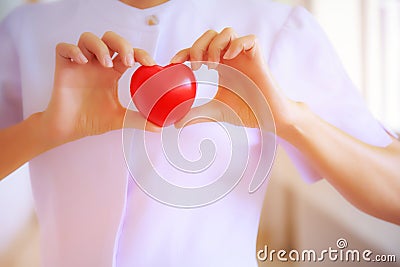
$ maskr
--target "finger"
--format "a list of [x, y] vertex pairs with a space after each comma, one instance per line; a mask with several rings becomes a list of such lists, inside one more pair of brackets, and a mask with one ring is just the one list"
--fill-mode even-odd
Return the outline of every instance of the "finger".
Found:
[[123, 124], [123, 128], [133, 128], [147, 131], [156, 132], [160, 132], [161, 128], [150, 122], [145, 119], [139, 112], [127, 109], [125, 113]]
[[[198, 38], [192, 46], [191, 48], [187, 48], [180, 51], [171, 59], [170, 63], [182, 63], [189, 60], [192, 61], [202, 61], [206, 59], [205, 57], [210, 43], [218, 34], [215, 30], [210, 30], [205, 32], [202, 36]], [[197, 70], [202, 65], [198, 62], [193, 62], [192, 64], [192, 68], [193, 70]]]
[[257, 39], [255, 35], [249, 35], [247, 36], [241, 37], [236, 39], [232, 41], [229, 47], [225, 53], [223, 57], [223, 59], [228, 60], [230, 60], [238, 56], [241, 52], [253, 54], [255, 50], [257, 42]]
[[[207, 56], [208, 47], [209, 47], [211, 42], [218, 34], [216, 31], [212, 30], [208, 30], [198, 39], [196, 40], [190, 49], [189, 54], [190, 52], [190, 61], [201, 61], [206, 60]], [[197, 62], [193, 62], [192, 67], [193, 70], [197, 70], [201, 67], [201, 63]]]
[[[149, 66], [155, 65], [156, 63], [152, 57], [144, 50], [142, 49], [135, 48], [133, 49], [132, 50], [132, 54], [134, 58], [134, 62], [138, 62], [142, 65]], [[120, 73], [123, 74], [128, 68], [125, 63], [124, 61], [124, 57], [121, 57], [121, 55], [119, 55], [114, 58], [114, 69]]]
[[171, 59], [170, 63], [182, 63], [186, 61], [190, 60], [190, 48], [187, 48], [180, 51]]
[[142, 49], [135, 48], [134, 51], [134, 60], [142, 65], [149, 66], [156, 65], [156, 63], [154, 59], [148, 54], [148, 52]]
[[102, 66], [109, 68], [113, 67], [113, 62], [110, 55], [110, 51], [108, 47], [102, 40], [92, 33], [88, 32], [84, 32], [81, 36], [78, 43], [78, 46], [86, 57], [90, 60], [91, 58], [96, 57]]
[[157, 64], [156, 63], [153, 58], [144, 50], [138, 48], [134, 49], [128, 41], [119, 35], [110, 31], [105, 33], [102, 39], [104, 42], [113, 52], [117, 52], [120, 59], [123, 64], [127, 67], [132, 67], [136, 61], [140, 63], [140, 64], [148, 66]]
[[[233, 29], [231, 28], [225, 28], [222, 32], [213, 39], [209, 46], [208, 53], [208, 61], [212, 62], [219, 63], [221, 57], [221, 53], [225, 50], [227, 50], [233, 40], [237, 39], [237, 35]], [[216, 64], [209, 64], [210, 69], [211, 68], [215, 68]]]
[[80, 49], [80, 48], [75, 45], [70, 44], [66, 43], [58, 43], [56, 47], [56, 54], [57, 58], [67, 62], [71, 62], [71, 61], [75, 62], [79, 64], [85, 64], [89, 61], [88, 60], [84, 55]]
[[110, 31], [107, 31], [103, 36], [101, 39], [108, 47], [111, 51], [111, 52], [115, 52], [118, 53], [119, 57], [121, 58], [121, 62], [127, 67], [131, 67], [133, 66], [135, 61], [134, 62], [133, 48], [129, 42], [125, 39], [119, 35], [114, 32]]

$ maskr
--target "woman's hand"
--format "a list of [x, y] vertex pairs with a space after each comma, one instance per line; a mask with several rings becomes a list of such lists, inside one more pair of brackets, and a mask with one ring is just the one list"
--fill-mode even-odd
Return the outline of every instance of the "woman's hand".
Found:
[[158, 127], [149, 122], [137, 112], [127, 110], [121, 106], [118, 97], [118, 82], [123, 73], [135, 63], [135, 61], [143, 65], [152, 65], [155, 61], [143, 50], [135, 49], [123, 38], [112, 32], [108, 32], [100, 39], [92, 33], [83, 33], [77, 45], [62, 43], [58, 44], [56, 50], [56, 61], [53, 92], [46, 111], [36, 113], [16, 125], [0, 130], [0, 146], [3, 150], [0, 154], [0, 180], [29, 160], [46, 151], [62, 144], [87, 136], [101, 134], [111, 130], [127, 127], [138, 128], [153, 131], [159, 131]]
[[[192, 62], [193, 71], [199, 69], [202, 63], [207, 63], [209, 68], [215, 68], [219, 73], [219, 86], [218, 91], [214, 99], [205, 105], [192, 109], [190, 113], [181, 121], [177, 125], [182, 126], [187, 122], [197, 117], [209, 117], [215, 120], [228, 122], [249, 127], [261, 127], [265, 126], [268, 130], [272, 130], [273, 125], [260, 125], [260, 116], [264, 116], [268, 110], [268, 104], [275, 120], [277, 131], [284, 129], [284, 125], [289, 123], [291, 110], [296, 108], [297, 103], [290, 100], [283, 95], [271, 75], [268, 67], [264, 62], [261, 50], [256, 38], [253, 34], [239, 38], [232, 28], [226, 28], [219, 33], [211, 30], [206, 32], [194, 43], [192, 47], [182, 50], [175, 55], [171, 61], [174, 63], [180, 63], [188, 60]], [[191, 123], [202, 121], [205, 119], [194, 120]], [[245, 75], [238, 75], [240, 73]]]
[[[53, 93], [47, 109], [42, 115], [43, 128], [50, 134], [50, 140], [60, 144], [87, 136], [101, 134], [108, 131], [122, 128], [127, 110], [121, 106], [118, 97], [118, 82], [123, 73], [137, 62], [143, 65], [154, 65], [154, 60], [143, 50], [135, 49], [124, 39], [115, 33], [107, 31], [101, 39], [91, 33], [83, 33], [77, 45], [62, 43], [58, 44], [56, 50], [56, 63]], [[136, 112], [128, 111], [129, 119], [125, 120], [126, 127], [140, 128], [157, 132], [158, 127], [148, 122]], [[112, 58], [115, 53], [119, 54]]]
[[[349, 201], [361, 210], [384, 220], [400, 225], [400, 199], [399, 195], [400, 183], [399, 175], [400, 157], [400, 145], [398, 141], [393, 139], [392, 143], [385, 147], [377, 147], [363, 142], [328, 123], [308, 109], [306, 104], [291, 101], [281, 93], [279, 87], [273, 79], [268, 68], [263, 61], [261, 52], [254, 36], [237, 37], [233, 30], [228, 28], [219, 33], [208, 31], [196, 41], [192, 47], [181, 51], [173, 58], [172, 62], [182, 62], [186, 60], [220, 62], [238, 70], [247, 76], [257, 87], [251, 86], [242, 79], [219, 72], [223, 68], [216, 66], [220, 76], [219, 90], [216, 96], [210, 103], [194, 109], [177, 126], [182, 126], [184, 122], [200, 116], [209, 116], [216, 120], [237, 123], [237, 119], [227, 116], [226, 109], [217, 107], [228, 106], [240, 116], [242, 125], [252, 126], [257, 122], [251, 114], [256, 115], [262, 110], [257, 109], [257, 100], [254, 106], [246, 104], [242, 99], [251, 99], [245, 93], [257, 95], [257, 88], [268, 102], [275, 122], [277, 134], [297, 148], [311, 163], [320, 176], [326, 179]], [[193, 69], [199, 68], [199, 64], [194, 62]], [[228, 84], [225, 89], [221, 84]], [[233, 92], [226, 89], [233, 88]]]

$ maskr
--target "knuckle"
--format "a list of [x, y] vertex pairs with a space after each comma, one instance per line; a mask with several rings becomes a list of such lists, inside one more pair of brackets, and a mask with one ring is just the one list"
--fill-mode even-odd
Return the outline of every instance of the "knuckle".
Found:
[[190, 52], [193, 53], [204, 53], [207, 48], [206, 46], [205, 48], [205, 44], [204, 40], [197, 40], [190, 49]]
[[178, 53], [175, 54], [179, 56], [183, 56], [185, 57], [190, 56], [190, 49], [188, 48], [180, 50]]
[[226, 33], [230, 35], [233, 34], [235, 34], [235, 30], [231, 27], [227, 27], [223, 29], [221, 33], [224, 32], [222, 33]]
[[110, 36], [114, 35], [114, 32], [109, 30], [105, 32], [103, 36]]
[[145, 55], [148, 53], [144, 50], [139, 48], [135, 48], [134, 51], [135, 54], [138, 55]]
[[58, 51], [62, 50], [65, 46], [67, 44], [63, 43], [58, 43], [55, 48], [56, 51]]
[[106, 31], [103, 35], [102, 39], [104, 40], [108, 40], [113, 39], [119, 37], [112, 31]]
[[211, 42], [209, 45], [208, 50], [209, 51], [217, 50], [218, 49], [220, 44], [219, 43], [214, 41], [215, 42]]
[[209, 59], [210, 58], [211, 58], [215, 60], [216, 60], [218, 56], [219, 58], [219, 55], [223, 49], [217, 44], [211, 44], [208, 50]]
[[92, 33], [90, 32], [83, 32], [80, 37], [81, 39], [85, 39], [90, 37], [91, 35], [92, 37]]
[[193, 47], [192, 46], [189, 50], [189, 52], [190, 58], [194, 58], [196, 53], [196, 49]]
[[201, 58], [201, 57], [203, 53], [203, 52], [200, 48], [192, 47], [189, 52], [191, 60], [192, 59], [197, 59]]
[[206, 34], [215, 35], [219, 34], [218, 33], [218, 32], [212, 29], [210, 29], [206, 31]]
[[255, 34], [251, 34], [247, 36], [252, 40], [257, 40], [257, 36]]
[[188, 50], [186, 49], [181, 49], [183, 50], [179, 50], [176, 54], [183, 54]]

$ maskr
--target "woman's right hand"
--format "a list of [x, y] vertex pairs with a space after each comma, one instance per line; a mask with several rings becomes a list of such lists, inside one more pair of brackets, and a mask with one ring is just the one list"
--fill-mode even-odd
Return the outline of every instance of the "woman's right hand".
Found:
[[[159, 131], [158, 127], [149, 122], [138, 113], [124, 108], [120, 103], [118, 97], [118, 82], [123, 73], [137, 62], [143, 65], [155, 65], [154, 61], [146, 51], [139, 49], [134, 49], [125, 39], [113, 32], [106, 32], [101, 39], [91, 33], [82, 33], [77, 45], [62, 43], [58, 44], [56, 50], [56, 62], [53, 93], [48, 106], [41, 116], [43, 128], [49, 135], [49, 140], [58, 145], [87, 136], [100, 134], [123, 127], [138, 128], [153, 131]], [[118, 53], [116, 57], [112, 59], [113, 54]], [[129, 118], [124, 120], [125, 115]]]

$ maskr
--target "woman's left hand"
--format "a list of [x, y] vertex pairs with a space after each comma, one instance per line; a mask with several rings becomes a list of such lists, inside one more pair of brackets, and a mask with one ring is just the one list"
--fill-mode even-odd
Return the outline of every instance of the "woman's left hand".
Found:
[[[181, 63], [185, 61], [191, 61], [193, 70], [199, 69], [202, 64], [207, 64], [209, 68], [215, 68], [219, 73], [219, 82], [217, 94], [213, 100], [202, 106], [194, 108], [176, 125], [179, 127], [184, 126], [186, 122], [193, 123], [212, 120], [223, 121], [234, 124], [249, 127], [266, 127], [271, 131], [272, 121], [269, 126], [260, 125], [260, 112], [265, 113], [265, 109], [269, 107], [274, 118], [277, 129], [282, 128], [290, 118], [289, 113], [291, 108], [297, 104], [285, 97], [280, 91], [278, 86], [271, 76], [269, 68], [265, 63], [256, 36], [250, 35], [239, 37], [232, 28], [226, 28], [219, 33], [212, 30], [206, 32], [189, 48], [182, 50], [175, 55], [171, 61], [173, 63]], [[209, 118], [211, 119], [200, 119], [196, 120], [197, 117]], [[260, 99], [260, 95], [265, 99]], [[240, 73], [245, 75], [238, 75]]]

